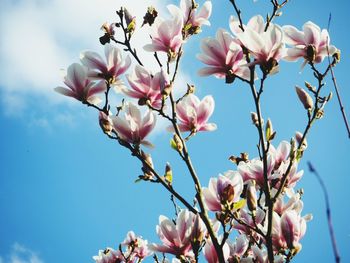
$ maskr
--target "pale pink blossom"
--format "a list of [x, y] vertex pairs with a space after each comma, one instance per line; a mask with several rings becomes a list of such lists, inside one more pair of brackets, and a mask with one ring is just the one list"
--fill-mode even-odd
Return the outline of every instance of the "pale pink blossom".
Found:
[[[255, 225], [260, 225], [263, 221], [265, 218], [265, 213], [261, 208], [257, 207], [255, 218], [254, 220], [250, 211], [245, 208], [239, 210], [239, 219], [247, 225], [251, 227], [255, 227]], [[234, 222], [233, 227], [238, 230], [239, 230], [240, 233], [246, 233], [247, 235], [251, 235], [253, 234], [250, 228], [244, 225]], [[256, 236], [259, 240], [260, 236], [256, 234]]]
[[304, 58], [306, 62], [313, 62], [318, 63], [322, 62], [324, 58], [328, 55], [327, 50], [327, 45], [329, 49], [329, 54], [332, 55], [337, 51], [336, 47], [330, 44], [330, 38], [327, 30], [325, 28], [321, 31], [320, 27], [313, 23], [314, 22], [308, 21], [303, 26], [303, 31], [300, 31], [293, 26], [284, 26], [283, 29], [285, 36], [285, 40], [286, 44], [293, 46], [287, 50], [287, 55], [284, 59], [290, 61], [294, 61], [300, 58]]
[[[251, 251], [252, 249], [252, 254], [249, 258], [252, 260], [250, 261], [247, 262], [262, 263], [269, 263], [267, 250], [262, 248], [260, 248], [256, 245], [253, 245]], [[275, 255], [274, 258], [274, 262], [277, 263], [281, 263], [285, 262], [285, 260], [284, 256], [280, 255]]]
[[106, 91], [106, 84], [102, 81], [96, 83], [90, 80], [87, 75], [87, 69], [83, 66], [77, 63], [74, 63], [68, 67], [66, 75], [64, 77], [64, 83], [69, 88], [63, 87], [56, 87], [55, 91], [63, 95], [71, 97], [83, 102], [83, 103], [87, 102], [92, 104], [96, 104], [100, 102], [100, 98], [95, 95], [102, 92]]
[[[177, 102], [176, 109], [177, 115], [179, 122], [179, 128], [182, 132], [186, 131], [190, 131], [191, 133], [195, 133], [201, 131], [211, 131], [216, 130], [217, 126], [213, 123], [207, 123], [214, 110], [215, 104], [214, 100], [212, 96], [206, 96], [200, 101], [198, 97], [193, 94], [189, 94], [178, 103]], [[170, 127], [167, 129], [171, 130], [174, 128]]]
[[112, 117], [113, 124], [115, 132], [117, 133], [119, 137], [129, 143], [136, 144], [143, 144], [147, 146], [152, 146], [149, 142], [145, 140], [145, 137], [152, 131], [155, 126], [156, 122], [156, 118], [155, 114], [149, 111], [141, 118], [141, 113], [139, 109], [132, 102], [127, 102], [124, 108], [124, 113], [122, 117], [120, 115]]
[[277, 71], [278, 62], [285, 56], [285, 45], [283, 39], [283, 32], [281, 27], [274, 24], [270, 24], [267, 30], [262, 32], [258, 32], [253, 29], [249, 27], [246, 27], [245, 31], [237, 34], [237, 37], [242, 44], [249, 52], [255, 59], [252, 64], [259, 64], [264, 72], [265, 74], [274, 73]]
[[[260, 15], [256, 15], [250, 19], [246, 25], [243, 24], [243, 29], [245, 30], [248, 28], [260, 34], [264, 32], [265, 28], [266, 25], [262, 16]], [[236, 35], [243, 32], [240, 26], [240, 24], [239, 19], [233, 16], [231, 16], [229, 21], [229, 25], [232, 32]]]
[[107, 248], [104, 250], [99, 250], [99, 254], [97, 256], [93, 256], [93, 260], [94, 259], [96, 263], [110, 263], [121, 262], [125, 262], [122, 254], [119, 250], [115, 250], [111, 248]]
[[151, 244], [150, 247], [153, 251], [168, 253], [175, 255], [178, 257], [182, 256], [191, 258], [194, 256], [191, 245], [193, 233], [194, 229], [193, 228], [195, 217], [193, 213], [187, 210], [181, 210], [176, 220], [176, 224], [170, 219], [164, 216], [159, 216], [159, 225], [156, 227], [157, 233], [163, 244]]
[[238, 172], [234, 171], [228, 171], [223, 175], [219, 175], [218, 178], [210, 178], [209, 184], [208, 188], [203, 188], [203, 195], [205, 203], [210, 211], [222, 211], [225, 205], [232, 205], [240, 200], [240, 196], [243, 190], [243, 181], [241, 176]]
[[206, 1], [198, 12], [197, 8], [193, 9], [192, 8], [192, 0], [182, 0], [180, 1], [180, 5], [179, 7], [175, 5], [168, 5], [167, 7], [170, 12], [174, 16], [178, 13], [182, 13], [182, 18], [184, 22], [188, 22], [184, 26], [185, 28], [189, 26], [189, 30], [193, 31], [193, 33], [199, 33], [200, 31], [200, 27], [203, 25], [210, 25], [209, 18], [211, 14], [212, 10], [212, 6], [211, 1]]
[[116, 47], [109, 44], [104, 45], [105, 58], [106, 56], [106, 62], [98, 53], [91, 51], [85, 51], [81, 53], [80, 57], [82, 64], [89, 68], [89, 77], [96, 79], [101, 79], [109, 81], [111, 84], [115, 83], [120, 85], [120, 78], [119, 80], [120, 75], [124, 74], [131, 64], [131, 60], [128, 55], [124, 60], [122, 57], [121, 51]]
[[[232, 258], [232, 262], [238, 262], [233, 260], [236, 259], [240, 259], [246, 252], [248, 248], [249, 244], [249, 240], [245, 234], [241, 234], [236, 238], [235, 242], [232, 242], [228, 241], [228, 243], [230, 250], [230, 258], [231, 260]], [[228, 261], [231, 262], [230, 260]]]
[[183, 26], [183, 20], [181, 14], [177, 12], [172, 19], [168, 20], [163, 20], [159, 17], [152, 26], [153, 32], [152, 30], [151, 35], [152, 43], [144, 46], [145, 51], [155, 52], [160, 51], [166, 53], [171, 60], [175, 59], [183, 42], [182, 30]]
[[[256, 158], [246, 162], [240, 162], [237, 168], [243, 179], [245, 183], [250, 180], [254, 180], [261, 188], [262, 186], [263, 188], [265, 179], [264, 178], [264, 172], [263, 161], [257, 158]], [[274, 166], [274, 158], [270, 155], [268, 155], [267, 162], [267, 177], [270, 182], [273, 178], [272, 174]]]
[[162, 101], [162, 91], [166, 85], [169, 85], [169, 81], [168, 76], [163, 70], [159, 72], [154, 75], [148, 70], [141, 66], [137, 65], [134, 70], [134, 72], [130, 75], [126, 75], [131, 89], [123, 88], [122, 91], [128, 96], [134, 98], [139, 99], [139, 104], [143, 105], [149, 103], [149, 105], [156, 108], [160, 108]]
[[283, 249], [295, 249], [297, 253], [302, 247], [300, 243], [301, 238], [305, 235], [306, 229], [306, 222], [312, 219], [312, 215], [307, 215], [301, 218], [300, 211], [295, 210], [291, 209], [287, 209], [281, 216], [274, 212], [273, 217], [273, 221], [272, 236], [273, 244], [276, 250]]
[[[220, 263], [214, 246], [211, 240], [212, 239], [208, 239], [203, 249], [203, 253], [207, 262], [210, 263]], [[227, 243], [225, 243], [222, 248], [225, 261], [226, 262], [229, 256], [230, 250], [230, 249]]]
[[216, 38], [207, 38], [202, 40], [201, 49], [202, 47], [203, 54], [198, 54], [197, 58], [205, 64], [209, 66], [203, 68], [199, 71], [199, 75], [204, 76], [213, 75], [219, 78], [226, 78], [226, 82], [232, 82], [235, 76], [237, 76], [247, 80], [250, 79], [250, 71], [245, 62], [243, 52], [241, 47], [236, 43], [234, 38], [226, 31], [222, 29], [219, 29], [216, 34]]

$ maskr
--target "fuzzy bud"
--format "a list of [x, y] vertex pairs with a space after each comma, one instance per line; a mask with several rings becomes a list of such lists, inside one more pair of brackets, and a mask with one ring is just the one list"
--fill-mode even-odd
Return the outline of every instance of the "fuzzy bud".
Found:
[[267, 121], [265, 130], [266, 136], [266, 140], [269, 141], [273, 140], [276, 134], [276, 133], [273, 129], [272, 123], [270, 119], [267, 120], [269, 121]]
[[194, 94], [195, 92], [195, 86], [193, 85], [187, 84], [187, 90], [186, 94], [189, 95], [190, 94]]
[[313, 107], [313, 100], [309, 94], [303, 89], [297, 86], [296, 87], [296, 91], [299, 99], [302, 103], [305, 109], [307, 110], [311, 110]]
[[113, 129], [113, 125], [112, 121], [109, 117], [108, 115], [101, 111], [100, 110], [99, 117], [99, 124], [101, 128], [104, 133], [110, 135]]
[[250, 211], [254, 214], [255, 214], [257, 206], [257, 197], [255, 185], [255, 181], [251, 181], [248, 183], [246, 195], [247, 201], [247, 205]]
[[303, 141], [302, 142], [303, 134], [301, 132], [297, 131], [295, 135], [295, 138], [297, 142], [300, 146], [301, 143], [300, 149], [303, 151], [307, 148], [308, 144], [307, 145], [307, 141], [305, 137]]
[[169, 163], [167, 161], [165, 169], [165, 173], [164, 178], [166, 182], [170, 185], [172, 184], [173, 176], [171, 167]]
[[177, 134], [174, 134], [173, 136], [173, 140], [176, 146], [176, 148], [178, 152], [182, 152], [183, 148], [183, 144], [180, 138]]
[[256, 126], [260, 125], [259, 124], [258, 116], [257, 113], [253, 112], [251, 112], [251, 115], [252, 123]]

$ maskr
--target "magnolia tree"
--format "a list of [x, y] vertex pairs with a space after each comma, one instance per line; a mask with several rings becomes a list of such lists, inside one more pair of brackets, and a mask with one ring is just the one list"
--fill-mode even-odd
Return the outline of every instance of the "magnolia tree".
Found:
[[[154, 7], [149, 7], [139, 28], [135, 19], [125, 7], [117, 11], [118, 22], [103, 24], [104, 35], [99, 39], [104, 48], [105, 58], [92, 51], [81, 52], [80, 62], [70, 65], [64, 78], [65, 87], [56, 87], [57, 91], [99, 111], [99, 123], [105, 135], [127, 149], [139, 160], [143, 174], [137, 180], [159, 184], [166, 189], [182, 206], [174, 221], [161, 214], [156, 229], [160, 242], [150, 243], [130, 230], [120, 247], [102, 249], [93, 259], [99, 263], [140, 262], [149, 257], [156, 262], [198, 262], [201, 252], [208, 262], [290, 262], [302, 248], [301, 240], [305, 234], [308, 222], [313, 216], [303, 213], [302, 190], [296, 190], [297, 184], [304, 173], [297, 168], [307, 146], [307, 135], [314, 122], [323, 116], [325, 106], [331, 98], [331, 94], [323, 95], [324, 78], [339, 60], [339, 51], [331, 45], [328, 32], [310, 21], [305, 23], [301, 30], [291, 25], [279, 26], [274, 20], [288, 1], [271, 0], [272, 10], [266, 21], [259, 15], [253, 17], [245, 24], [241, 17], [241, 11], [234, 0], [230, 0], [235, 13], [229, 20], [230, 32], [219, 28], [215, 36], [203, 39], [201, 43], [202, 53], [197, 57], [204, 65], [199, 71], [200, 76], [214, 76], [229, 84], [239, 82], [246, 84], [250, 90], [255, 106], [255, 111], [251, 113], [251, 118], [259, 136], [258, 157], [251, 159], [244, 152], [239, 156], [231, 156], [230, 160], [237, 165], [236, 170], [226, 171], [202, 184], [192, 163], [186, 143], [195, 135], [216, 130], [216, 124], [209, 122], [214, 109], [214, 98], [209, 95], [199, 99], [195, 94], [195, 86], [188, 84], [186, 93], [178, 95], [174, 87], [184, 46], [192, 36], [200, 33], [203, 26], [208, 26], [212, 8], [211, 2], [207, 1], [200, 5], [193, 0], [181, 0], [179, 6], [169, 4], [167, 19], [162, 18]], [[296, 92], [307, 117], [306, 127], [289, 140], [273, 144], [275, 133], [270, 119], [264, 121], [260, 103], [266, 79], [278, 73], [280, 60], [289, 61], [302, 61], [302, 67], [306, 66], [312, 69], [315, 86], [305, 81], [305, 88], [296, 86]], [[165, 173], [158, 172], [147, 147], [152, 147], [152, 143], [146, 139], [154, 128], [158, 118], [164, 118], [169, 124], [167, 128], [172, 146], [188, 169], [188, 175], [192, 178], [195, 191], [195, 204], [185, 199], [180, 188], [176, 189], [172, 183], [172, 171], [170, 165], [166, 164]], [[150, 41], [144, 47], [144, 52], [151, 52], [160, 67], [153, 73], [147, 66], [147, 61], [141, 61], [136, 50], [131, 46], [134, 30], [150, 30]], [[110, 105], [111, 89], [124, 95], [123, 103], [115, 108]], [[326, 63], [326, 69], [323, 73], [318, 67], [320, 63]], [[127, 81], [122, 81], [124, 75]]]

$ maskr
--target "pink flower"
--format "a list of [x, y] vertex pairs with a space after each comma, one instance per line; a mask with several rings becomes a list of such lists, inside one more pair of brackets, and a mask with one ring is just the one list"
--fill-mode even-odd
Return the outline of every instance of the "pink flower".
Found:
[[[246, 235], [242, 234], [236, 238], [235, 242], [228, 242], [228, 243], [230, 250], [230, 257], [232, 260], [232, 262], [237, 262], [233, 260], [236, 259], [240, 259], [246, 252], [249, 246], [249, 240]], [[229, 262], [231, 262], [230, 259]]]
[[243, 52], [241, 47], [236, 43], [234, 38], [226, 31], [222, 29], [217, 31], [215, 39], [211, 38], [207, 38], [202, 41], [201, 47], [204, 53], [197, 55], [197, 58], [209, 66], [204, 68], [199, 71], [199, 75], [204, 76], [213, 75], [219, 78], [225, 78], [228, 83], [233, 81], [235, 75], [245, 79], [250, 79], [250, 71], [248, 67], [243, 65], [247, 64], [243, 59]]
[[[265, 186], [264, 185], [264, 174], [263, 163], [264, 162], [257, 158], [251, 160], [247, 162], [240, 162], [238, 166], [238, 170], [242, 177], [244, 182], [246, 182], [249, 180], [253, 180], [261, 187]], [[272, 173], [274, 166], [274, 161], [273, 157], [269, 154], [267, 161], [267, 176], [269, 181], [273, 179], [272, 174]]]
[[66, 96], [72, 97], [80, 101], [84, 102], [88, 102], [92, 104], [98, 104], [101, 100], [95, 95], [102, 92], [106, 90], [106, 86], [104, 82], [94, 82], [88, 79], [87, 74], [87, 69], [80, 64], [74, 63], [68, 67], [67, 73], [64, 78], [64, 82], [69, 88], [61, 87], [56, 87], [55, 91]]
[[328, 32], [326, 29], [321, 30], [317, 25], [310, 21], [303, 24], [303, 31], [300, 31], [293, 26], [284, 26], [283, 29], [285, 36], [285, 43], [294, 47], [287, 49], [287, 55], [284, 59], [290, 61], [294, 61], [300, 58], [304, 58], [308, 62], [313, 62], [318, 63], [322, 62], [327, 55], [327, 44], [329, 47], [329, 54], [332, 55], [336, 52], [336, 47], [332, 45], [329, 45], [330, 39]]
[[138, 257], [136, 258], [141, 259], [151, 255], [152, 253], [148, 248], [148, 241], [144, 240], [140, 237], [135, 235], [136, 234], [132, 231], [128, 231], [126, 239], [120, 244], [126, 246], [127, 246], [128, 252], [129, 253], [131, 253], [130, 258]]
[[189, 34], [193, 33], [195, 34], [200, 32], [200, 27], [203, 25], [210, 25], [210, 23], [208, 19], [211, 15], [212, 7], [211, 1], [206, 1], [203, 5], [201, 9], [197, 12], [197, 8], [193, 9], [192, 8], [192, 0], [181, 0], [180, 3], [180, 7], [173, 5], [168, 5], [167, 7], [171, 14], [174, 16], [178, 13], [182, 14], [182, 18], [184, 22], [188, 23], [183, 27], [188, 28]]
[[[271, 23], [267, 30], [268, 31], [258, 32], [254, 30], [260, 30], [260, 26], [258, 29], [246, 27], [245, 31], [237, 34], [237, 37], [243, 45], [251, 54], [255, 59], [254, 64], [259, 64], [264, 72], [265, 74], [274, 73], [278, 70], [277, 66], [280, 59], [284, 57], [285, 53], [285, 46], [283, 40], [283, 32], [280, 26]], [[259, 25], [262, 22], [258, 22]]]
[[106, 60], [105, 62], [103, 59], [98, 53], [90, 51], [86, 51], [81, 53], [80, 57], [82, 64], [89, 68], [89, 77], [96, 79], [101, 79], [109, 81], [112, 84], [120, 84], [117, 82], [120, 82], [119, 77], [120, 75], [124, 74], [131, 64], [131, 60], [129, 56], [124, 60], [119, 49], [107, 43], [104, 48]]
[[164, 216], [159, 216], [159, 224], [156, 229], [159, 237], [163, 243], [162, 245], [156, 244], [151, 244], [150, 247], [153, 251], [168, 253], [175, 255], [178, 257], [183, 256], [192, 258], [194, 256], [192, 250], [191, 244], [193, 232], [193, 226], [195, 218], [194, 214], [187, 210], [181, 210], [176, 220], [176, 224], [171, 220]]
[[[207, 123], [214, 110], [215, 104], [212, 96], [205, 96], [201, 102], [199, 98], [192, 94], [189, 94], [179, 102], [176, 106], [176, 110], [178, 118], [180, 122], [179, 127], [181, 131], [190, 131], [191, 133], [195, 133], [199, 131], [212, 131], [217, 128], [216, 124], [212, 123]], [[170, 131], [173, 127], [169, 127]]]
[[99, 254], [97, 256], [93, 256], [93, 260], [94, 259], [96, 263], [111, 263], [120, 262], [124, 262], [124, 258], [122, 254], [119, 250], [115, 250], [111, 248], [107, 248], [104, 250], [99, 250]]
[[[253, 17], [248, 21], [247, 25], [243, 25], [244, 30], [246, 30], [248, 28], [260, 34], [264, 32], [266, 26], [263, 18], [261, 15], [257, 15]], [[230, 18], [229, 25], [232, 32], [236, 35], [243, 32], [241, 28], [240, 27], [240, 23], [238, 19], [236, 17], [232, 16]]]
[[[210, 238], [206, 242], [205, 247], [204, 245], [203, 253], [208, 263], [220, 263], [214, 246]], [[229, 257], [230, 249], [227, 243], [225, 243], [222, 248], [224, 256], [225, 262], [227, 261], [228, 257]]]
[[[255, 227], [255, 225], [258, 225], [262, 223], [265, 218], [265, 213], [261, 208], [257, 207], [255, 218], [253, 220], [252, 213], [245, 208], [240, 210], [239, 213], [239, 219], [246, 224], [252, 227]], [[238, 230], [239, 230], [240, 233], [246, 233], [247, 235], [251, 235], [253, 234], [250, 228], [249, 228], [244, 225], [238, 223], [234, 223], [233, 227]], [[260, 235], [256, 234], [256, 239], [260, 239]]]
[[161, 92], [165, 85], [169, 85], [169, 81], [166, 78], [168, 75], [163, 72], [159, 72], [153, 75], [143, 67], [137, 65], [132, 75], [126, 75], [131, 89], [122, 89], [123, 93], [133, 98], [139, 99], [139, 104], [145, 104], [148, 102], [151, 106], [156, 108], [160, 108], [162, 101], [162, 96]]
[[182, 31], [183, 25], [183, 20], [181, 14], [177, 13], [172, 20], [163, 20], [158, 17], [152, 27], [153, 31], [151, 34], [152, 44], [148, 44], [143, 47], [147, 51], [154, 52], [161, 51], [167, 53], [169, 59], [173, 60], [175, 59], [183, 41]]
[[203, 194], [204, 200], [207, 206], [210, 211], [222, 211], [223, 206], [232, 204], [239, 201], [241, 194], [243, 190], [243, 181], [241, 176], [238, 172], [234, 171], [229, 171], [222, 175], [217, 178], [211, 178], [209, 182], [209, 188], [203, 188]]
[[151, 146], [152, 144], [145, 140], [145, 137], [152, 131], [155, 126], [156, 122], [156, 116], [149, 110], [142, 118], [140, 110], [132, 103], [126, 103], [124, 110], [124, 117], [116, 116], [112, 117], [114, 129], [117, 133], [121, 139], [133, 144], [143, 144], [147, 146]]

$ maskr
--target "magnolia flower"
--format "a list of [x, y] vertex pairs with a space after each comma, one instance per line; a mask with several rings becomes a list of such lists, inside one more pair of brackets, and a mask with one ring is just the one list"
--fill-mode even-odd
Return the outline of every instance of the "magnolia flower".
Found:
[[306, 231], [306, 222], [312, 219], [312, 215], [307, 215], [303, 217], [300, 216], [300, 212], [293, 210], [287, 210], [280, 216], [274, 212], [273, 217], [273, 223], [272, 234], [273, 244], [277, 250], [280, 249], [292, 249], [296, 252], [300, 251], [301, 247], [300, 240], [304, 235]]
[[80, 57], [82, 64], [89, 68], [89, 77], [95, 79], [99, 79], [106, 80], [113, 84], [117, 85], [120, 84], [119, 76], [126, 72], [129, 67], [131, 63], [130, 57], [128, 55], [124, 60], [119, 49], [109, 44], [105, 44], [104, 48], [106, 60], [105, 62], [103, 59], [98, 53], [90, 51], [81, 52]]
[[[263, 33], [266, 25], [262, 16], [260, 15], [256, 15], [250, 19], [246, 25], [243, 24], [243, 29], [246, 30], [247, 28], [254, 31], [259, 34]], [[229, 25], [232, 32], [236, 35], [243, 32], [240, 26], [240, 24], [239, 19], [233, 16], [231, 16], [229, 21]]]
[[249, 244], [249, 240], [246, 235], [242, 234], [236, 238], [235, 242], [232, 242], [228, 241], [228, 243], [230, 250], [230, 259], [231, 257], [232, 261], [229, 260], [229, 262], [237, 262], [239, 260], [234, 261], [234, 259], [239, 259], [244, 255], [248, 248]]
[[[255, 227], [255, 225], [258, 225], [262, 223], [265, 218], [265, 212], [259, 207], [257, 207], [256, 214], [254, 218], [253, 217], [251, 212], [245, 208], [240, 210], [239, 213], [239, 219], [246, 224], [245, 225], [241, 224], [234, 222], [233, 227], [238, 230], [239, 230], [240, 233], [246, 233], [248, 236], [253, 234], [250, 228], [246, 226], [247, 225], [252, 226], [250, 227]], [[259, 239], [261, 235], [255, 234], [256, 238]]]
[[87, 102], [93, 104], [98, 104], [101, 100], [95, 95], [102, 92], [106, 90], [106, 86], [104, 82], [94, 82], [88, 79], [87, 74], [87, 69], [80, 64], [74, 63], [68, 67], [67, 73], [64, 77], [64, 82], [69, 88], [61, 87], [56, 87], [55, 91], [66, 96], [72, 97], [84, 103]]
[[226, 78], [226, 82], [232, 82], [236, 76], [246, 79], [250, 79], [250, 71], [248, 67], [243, 65], [247, 64], [243, 59], [243, 52], [241, 47], [236, 43], [234, 38], [226, 31], [222, 29], [217, 31], [215, 39], [211, 38], [207, 38], [202, 40], [201, 47], [204, 53], [197, 55], [197, 58], [209, 66], [204, 68], [199, 71], [199, 75], [204, 76], [213, 75], [219, 78]]
[[204, 200], [207, 206], [210, 211], [222, 211], [224, 206], [228, 205], [232, 205], [240, 200], [240, 196], [243, 190], [243, 181], [241, 176], [238, 172], [234, 171], [228, 171], [222, 175], [217, 178], [211, 178], [209, 182], [209, 188], [203, 188], [203, 194]]
[[288, 159], [291, 149], [290, 143], [286, 141], [282, 141], [278, 146], [276, 149], [271, 143], [269, 149], [269, 154], [272, 155], [272, 156], [274, 160], [274, 169], [278, 169], [282, 162]]
[[193, 7], [192, 5], [193, 1], [191, 0], [182, 0], [180, 1], [180, 5], [179, 7], [174, 5], [168, 5], [167, 7], [171, 14], [174, 16], [178, 13], [182, 14], [182, 18], [185, 23], [186, 21], [186, 25], [184, 25], [184, 27], [188, 32], [190, 35], [199, 33], [202, 25], [210, 25], [210, 23], [208, 19], [211, 15], [212, 7], [211, 1], [206, 1], [203, 5], [201, 9], [197, 12], [197, 6]]
[[[251, 160], [247, 162], [240, 162], [237, 168], [239, 173], [240, 173], [245, 183], [249, 180], [254, 180], [261, 187], [265, 186], [264, 185], [264, 174], [263, 161], [262, 161], [258, 158]], [[274, 160], [272, 156], [268, 154], [267, 163], [267, 177], [269, 181], [273, 179], [272, 174], [272, 173], [274, 166]]]
[[179, 258], [181, 256], [188, 257], [192, 258], [194, 256], [192, 250], [191, 245], [193, 233], [198, 231], [194, 227], [195, 215], [191, 212], [187, 210], [181, 210], [176, 220], [176, 224], [171, 220], [164, 216], [159, 216], [159, 225], [156, 227], [157, 233], [163, 244], [151, 244], [150, 247], [153, 251], [168, 253], [175, 255]]
[[159, 72], [154, 75], [143, 67], [137, 65], [134, 70], [134, 72], [130, 75], [126, 75], [131, 89], [122, 89], [123, 93], [133, 98], [139, 99], [139, 104], [141, 105], [149, 103], [149, 105], [153, 107], [160, 108], [162, 101], [162, 96], [161, 92], [167, 84], [169, 86], [169, 81], [167, 77], [168, 75], [163, 72]]
[[328, 55], [327, 48], [328, 45], [329, 55], [333, 55], [336, 51], [336, 47], [330, 44], [330, 38], [327, 30], [325, 28], [321, 31], [320, 27], [313, 23], [314, 22], [308, 21], [303, 26], [303, 31], [300, 31], [293, 26], [284, 26], [283, 29], [285, 36], [285, 43], [294, 47], [287, 49], [287, 55], [284, 59], [290, 61], [294, 61], [300, 58], [304, 58], [306, 62], [313, 62], [318, 63], [322, 62], [324, 58]]
[[282, 215], [285, 211], [290, 210], [294, 210], [300, 213], [302, 211], [303, 207], [303, 202], [302, 202], [300, 193], [293, 193], [295, 194], [291, 195], [287, 202], [285, 202], [285, 195], [279, 195], [279, 196], [276, 201], [274, 206], [274, 210], [278, 215]]
[[182, 31], [183, 25], [183, 20], [181, 14], [177, 12], [174, 16], [172, 20], [163, 20], [159, 18], [156, 20], [152, 27], [153, 31], [151, 34], [152, 44], [148, 44], [143, 47], [147, 51], [154, 52], [161, 51], [167, 53], [170, 60], [174, 60], [178, 53], [183, 41]]
[[[214, 246], [210, 238], [206, 242], [205, 247], [204, 245], [203, 253], [208, 263], [220, 263]], [[225, 261], [226, 262], [228, 258], [230, 253], [230, 249], [227, 243], [225, 243], [222, 248]]]
[[[267, 250], [265, 249], [259, 248], [258, 246], [254, 245], [253, 244], [251, 251], [252, 249], [252, 254], [253, 255], [249, 256], [250, 261], [246, 261], [248, 262], [265, 263], [269, 263]], [[282, 263], [286, 261], [285, 260], [284, 256], [280, 255], [275, 255], [274, 258], [274, 262], [278, 263]]]
[[[207, 123], [209, 118], [212, 114], [214, 110], [215, 104], [212, 96], [205, 96], [201, 102], [199, 98], [192, 94], [189, 94], [178, 103], [177, 102], [176, 109], [177, 115], [179, 122], [179, 127], [181, 131], [190, 131], [191, 133], [195, 133], [199, 131], [211, 131], [216, 130], [217, 126], [213, 123]], [[167, 129], [171, 130], [174, 128], [170, 127]]]
[[152, 144], [144, 140], [147, 135], [152, 131], [155, 126], [156, 122], [156, 118], [155, 114], [150, 111], [148, 111], [142, 118], [140, 110], [131, 102], [125, 104], [124, 117], [116, 116], [112, 117], [113, 125], [114, 129], [117, 133], [119, 137], [129, 143], [136, 144], [143, 144], [147, 146], [151, 146]]
[[283, 33], [282, 28], [274, 24], [270, 24], [266, 31], [260, 32], [261, 22], [257, 22], [257, 28], [246, 27], [245, 31], [240, 33], [236, 33], [237, 37], [244, 47], [254, 56], [255, 60], [252, 64], [259, 64], [264, 72], [266, 74], [273, 73], [277, 71], [277, 66], [280, 59], [284, 57], [285, 53], [285, 46], [283, 40]]
[[99, 250], [99, 254], [97, 256], [93, 256], [93, 260], [94, 259], [96, 263], [108, 263], [123, 262], [124, 260], [124, 258], [122, 254], [119, 250], [115, 250], [111, 248], [107, 248], [104, 250]]

